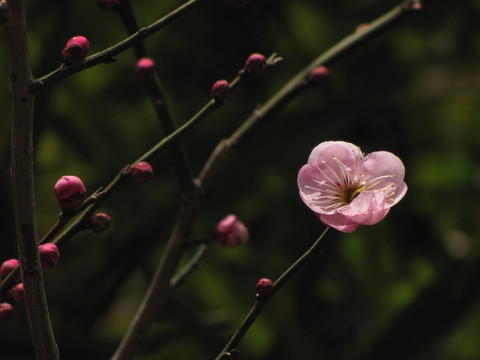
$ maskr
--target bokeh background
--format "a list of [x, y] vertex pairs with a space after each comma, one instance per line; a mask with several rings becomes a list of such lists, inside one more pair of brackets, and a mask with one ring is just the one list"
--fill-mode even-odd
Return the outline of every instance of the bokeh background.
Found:
[[[329, 68], [331, 76], [327, 86], [311, 89], [258, 129], [231, 164], [220, 174], [198, 217], [192, 236], [204, 235], [226, 214], [235, 213], [250, 228], [250, 242], [232, 250], [212, 243], [199, 268], [171, 296], [137, 359], [214, 359], [253, 304], [257, 279], [264, 277], [277, 278], [323, 232], [323, 226], [299, 198], [295, 177], [315, 145], [326, 140], [345, 140], [359, 145], [365, 153], [383, 149], [397, 154], [405, 163], [408, 194], [381, 223], [346, 234], [331, 232], [326, 254], [303, 269], [275, 296], [241, 343], [239, 359], [356, 359], [471, 360], [480, 359], [480, 155], [480, 33], [478, 0], [436, 1]], [[218, 79], [233, 79], [251, 52], [269, 54], [276, 52], [285, 59], [278, 67], [248, 81], [229, 98], [227, 103], [182, 139], [194, 174], [198, 173], [219, 140], [230, 135], [251, 112], [317, 56], [355, 30], [357, 25], [371, 21], [399, 3], [391, 0], [375, 1], [255, 0], [245, 8], [233, 8], [219, 0], [198, 7], [146, 40], [166, 92], [168, 105], [178, 125], [186, 121], [210, 99], [211, 84]], [[116, 348], [146, 290], [176, 217], [180, 192], [168, 152], [152, 161], [156, 176], [145, 185], [129, 181], [100, 208], [112, 216], [113, 225], [106, 233], [81, 232], [61, 248], [61, 263], [45, 273], [49, 307], [62, 359], [108, 359]], [[63, 175], [80, 175], [90, 193], [109, 182], [122, 167], [138, 158], [163, 136], [141, 79], [134, 72], [135, 57], [131, 50], [117, 56], [117, 62], [88, 69], [41, 92], [35, 102], [35, 151], [36, 195], [40, 236], [54, 224], [59, 212], [52, 186]], [[39, 78], [61, 65], [63, 44], [74, 35], [88, 36], [93, 54], [126, 37], [118, 15], [100, 10], [94, 0], [53, 2], [28, 1], [28, 19], [33, 75]], [[1, 261], [17, 257], [9, 172], [11, 119], [6, 38], [0, 33], [0, 145]], [[12, 360], [34, 358], [24, 309], [19, 305], [13, 318], [0, 324], [0, 359]], [[149, 24], [181, 5], [181, 1], [134, 0], [133, 4], [141, 27]]]

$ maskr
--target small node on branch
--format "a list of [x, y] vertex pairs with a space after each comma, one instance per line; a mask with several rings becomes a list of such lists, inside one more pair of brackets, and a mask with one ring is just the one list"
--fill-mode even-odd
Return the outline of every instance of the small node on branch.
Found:
[[3, 262], [0, 268], [0, 281], [1, 281], [7, 277], [13, 270], [19, 266], [19, 261], [16, 259], [11, 259], [4, 262]]
[[311, 71], [308, 77], [308, 81], [313, 84], [324, 84], [329, 77], [329, 71], [327, 67], [323, 66], [318, 66]]
[[228, 4], [234, 7], [242, 7], [247, 5], [252, 1], [250, 0], [225, 0], [227, 4]]
[[249, 232], [245, 225], [234, 215], [228, 215], [218, 223], [215, 230], [215, 234], [218, 241], [222, 246], [227, 247], [234, 247], [242, 244], [248, 241], [249, 237]]
[[0, 320], [3, 320], [8, 318], [13, 314], [14, 310], [13, 306], [8, 303], [0, 303]]
[[268, 295], [272, 292], [273, 288], [273, 281], [267, 278], [262, 278], [257, 282], [256, 286], [257, 296], [262, 297]]
[[118, 10], [119, 4], [117, 0], [96, 0], [97, 5], [102, 9], [108, 11], [114, 11]]
[[151, 165], [149, 163], [145, 162], [140, 162], [130, 167], [129, 168], [129, 172], [134, 179], [139, 182], [146, 182], [152, 178], [153, 174], [153, 169]]
[[8, 296], [14, 300], [16, 302], [20, 304], [22, 304], [25, 302], [24, 291], [24, 287], [23, 283], [18, 283], [12, 288], [8, 291]]
[[250, 75], [256, 75], [261, 73], [265, 70], [267, 66], [267, 62], [265, 56], [261, 54], [255, 53], [251, 55], [250, 55], [247, 60], [244, 69], [244, 73]]
[[105, 213], [96, 213], [90, 220], [88, 224], [88, 228], [89, 226], [94, 232], [98, 233], [102, 232], [106, 230], [110, 227], [111, 223], [111, 219], [109, 215]]
[[137, 61], [136, 68], [136, 73], [142, 77], [146, 79], [152, 78], [154, 76], [155, 70], [155, 65], [154, 61], [150, 58], [146, 57], [143, 57]]
[[86, 197], [86, 190], [84, 185], [82, 181], [79, 177], [71, 175], [67, 175], [62, 177], [56, 184], [54, 188], [54, 193], [62, 210], [62, 212], [67, 213], [72, 211], [82, 204]]
[[39, 246], [39, 252], [40, 256], [41, 266], [46, 269], [50, 269], [58, 263], [60, 256], [60, 254], [57, 246], [53, 243], [46, 243]]
[[219, 80], [214, 83], [212, 87], [212, 95], [214, 99], [217, 103], [222, 103], [226, 100], [230, 93], [230, 87], [229, 83], [225, 80]]
[[90, 44], [86, 37], [82, 36], [76, 36], [68, 40], [63, 51], [63, 55], [65, 63], [70, 64], [84, 60], [88, 52]]
[[360, 33], [360, 32], [364, 31], [369, 28], [370, 25], [367, 23], [361, 23], [363, 24], [359, 24], [356, 28], [355, 31], [356, 33]]

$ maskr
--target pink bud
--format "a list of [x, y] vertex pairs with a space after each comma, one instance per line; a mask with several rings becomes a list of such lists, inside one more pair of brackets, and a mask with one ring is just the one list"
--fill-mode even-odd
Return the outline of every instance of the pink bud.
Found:
[[230, 92], [230, 88], [229, 83], [225, 80], [219, 80], [214, 83], [212, 87], [212, 95], [215, 100], [216, 101], [220, 102], [224, 102], [227, 98]]
[[102, 9], [108, 11], [113, 11], [117, 9], [118, 7], [118, 1], [116, 0], [96, 0], [98, 6]]
[[419, 11], [423, 9], [423, 7], [422, 3], [421, 3], [417, 1], [415, 2], [413, 2], [410, 6], [410, 10], [417, 11]]
[[3, 320], [8, 318], [13, 314], [14, 310], [13, 306], [8, 303], [0, 303], [0, 320]]
[[53, 243], [46, 243], [39, 246], [39, 250], [40, 256], [41, 266], [46, 269], [50, 269], [51, 268], [58, 263], [60, 256], [60, 254], [57, 246]]
[[246, 74], [254, 75], [258, 74], [262, 72], [266, 69], [266, 59], [264, 55], [255, 53], [249, 56], [246, 62], [245, 69]]
[[54, 192], [60, 206], [62, 210], [66, 212], [73, 210], [83, 203], [86, 197], [86, 190], [84, 185], [81, 179], [76, 176], [69, 175], [67, 176], [63, 176], [56, 184], [54, 188]]
[[149, 163], [145, 162], [139, 162], [129, 168], [129, 171], [133, 178], [139, 182], [145, 182], [149, 180], [150, 180], [153, 175], [153, 169]]
[[86, 37], [82, 36], [76, 36], [68, 40], [63, 51], [63, 56], [66, 63], [69, 64], [84, 60], [88, 52], [89, 48], [89, 42]]
[[323, 66], [318, 66], [312, 70], [308, 77], [308, 80], [312, 83], [319, 84], [323, 83], [328, 79], [329, 75], [329, 71], [327, 67]]
[[24, 293], [24, 287], [23, 283], [18, 283], [18, 284], [8, 291], [8, 295], [16, 302], [21, 304], [25, 302]]
[[257, 282], [256, 287], [257, 294], [260, 296], [265, 296], [269, 294], [270, 294], [273, 289], [273, 283], [270, 279], [264, 278], [262, 278]]
[[237, 7], [241, 7], [247, 5], [252, 1], [250, 0], [226, 0], [227, 3], [232, 6]]
[[136, 72], [141, 76], [145, 78], [152, 78], [155, 72], [155, 65], [154, 61], [150, 58], [146, 57], [143, 57], [137, 61], [136, 68]]
[[0, 268], [0, 281], [6, 278], [15, 268], [19, 266], [19, 261], [16, 259], [11, 259], [2, 263], [1, 267]]
[[110, 227], [111, 223], [111, 218], [105, 213], [96, 213], [90, 220], [89, 226], [93, 231], [98, 233], [102, 232], [106, 230]]
[[217, 224], [215, 232], [218, 240], [221, 245], [227, 247], [234, 247], [242, 244], [248, 241], [249, 235], [248, 229], [246, 227], [241, 221], [239, 221], [235, 215], [228, 215], [222, 220]]

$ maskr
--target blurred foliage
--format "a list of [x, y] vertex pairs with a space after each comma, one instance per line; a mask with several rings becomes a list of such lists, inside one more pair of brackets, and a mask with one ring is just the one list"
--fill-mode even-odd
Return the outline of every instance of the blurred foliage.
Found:
[[[361, 146], [364, 151], [388, 150], [401, 157], [407, 169], [408, 195], [376, 226], [361, 228], [352, 234], [331, 233], [328, 253], [299, 272], [273, 299], [240, 345], [241, 359], [349, 359], [475, 360], [480, 352], [480, 256], [480, 81], [480, 29], [477, 25], [480, 0], [437, 1], [331, 67], [329, 85], [304, 93], [260, 129], [219, 176], [198, 217], [193, 236], [205, 235], [225, 214], [235, 213], [249, 226], [251, 241], [240, 248], [225, 249], [213, 243], [201, 265], [170, 298], [137, 359], [214, 359], [254, 303], [256, 281], [262, 277], [277, 278], [317, 237], [324, 227], [299, 199], [295, 176], [313, 147], [324, 140], [346, 140]], [[211, 84], [218, 79], [233, 79], [250, 52], [277, 53], [285, 59], [277, 68], [248, 81], [218, 110], [182, 139], [195, 175], [220, 139], [229, 136], [257, 105], [268, 100], [288, 79], [359, 25], [371, 21], [399, 3], [395, 0], [379, 1], [254, 0], [247, 8], [233, 8], [217, 0], [196, 8], [145, 41], [164, 85], [170, 110], [179, 125], [197, 112], [209, 100]], [[62, 359], [107, 359], [113, 353], [141, 301], [175, 220], [180, 192], [167, 152], [153, 161], [156, 177], [144, 185], [129, 181], [100, 209], [111, 215], [114, 226], [104, 234], [80, 233], [63, 247], [60, 265], [45, 274], [49, 306]], [[36, 99], [35, 126], [36, 195], [40, 236], [54, 224], [59, 212], [52, 190], [57, 179], [66, 174], [80, 175], [90, 192], [108, 183], [122, 167], [140, 156], [163, 136], [142, 83], [133, 71], [135, 59], [132, 51], [126, 51], [112, 64], [93, 67], [42, 91]], [[33, 76], [43, 76], [60, 65], [64, 43], [75, 34], [89, 37], [92, 54], [118, 42], [127, 35], [117, 15], [100, 10], [93, 1], [48, 3], [32, 0], [27, 5]], [[10, 101], [5, 36], [0, 36], [0, 159], [3, 170], [0, 174], [3, 238], [0, 244], [0, 259], [17, 258], [9, 172]], [[0, 323], [0, 359], [33, 359], [25, 312], [19, 305], [14, 319]], [[132, 1], [141, 26], [146, 26], [179, 6], [181, 1]]]

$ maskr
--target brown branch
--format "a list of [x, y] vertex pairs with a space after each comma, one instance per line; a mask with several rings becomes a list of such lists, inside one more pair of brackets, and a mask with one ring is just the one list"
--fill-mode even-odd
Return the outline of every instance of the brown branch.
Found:
[[10, 56], [12, 100], [13, 105], [11, 171], [17, 237], [22, 279], [25, 291], [25, 301], [34, 348], [38, 359], [60, 359], [49, 316], [39, 258], [38, 245], [38, 238], [35, 209], [33, 167], [33, 121], [34, 97], [28, 93], [28, 86], [32, 79], [29, 58], [25, 11], [25, 0], [16, 0], [2, 2], [2, 17], [7, 36]]

